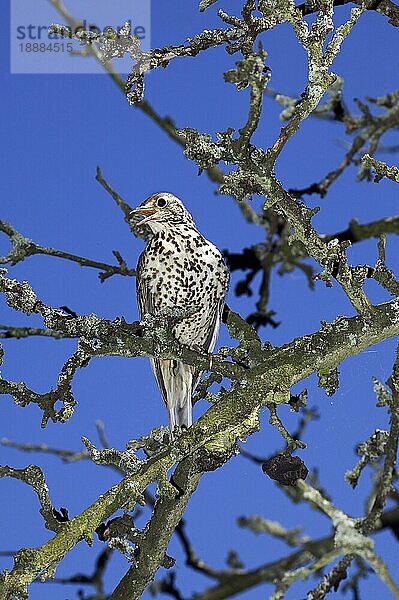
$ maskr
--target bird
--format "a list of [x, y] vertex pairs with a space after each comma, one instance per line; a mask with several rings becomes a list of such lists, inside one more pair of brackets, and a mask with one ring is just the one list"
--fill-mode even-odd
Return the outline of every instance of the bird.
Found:
[[[221, 252], [200, 233], [190, 213], [179, 198], [169, 192], [160, 192], [152, 195], [131, 212], [132, 216], [145, 217], [137, 223], [136, 227], [147, 226], [151, 232], [137, 265], [136, 278], [137, 301], [141, 320], [147, 315], [160, 316], [168, 309], [178, 308], [189, 313], [172, 326], [172, 333], [178, 342], [193, 349], [209, 354], [213, 352], [218, 337], [222, 314], [229, 283], [229, 272]], [[192, 426], [192, 395], [202, 375], [196, 367], [174, 359], [150, 358], [152, 370], [168, 412], [168, 423], [171, 440], [177, 427], [184, 429]]]

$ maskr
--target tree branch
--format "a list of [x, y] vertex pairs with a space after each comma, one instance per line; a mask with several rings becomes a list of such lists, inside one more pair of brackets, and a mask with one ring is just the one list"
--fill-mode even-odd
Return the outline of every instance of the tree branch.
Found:
[[369, 154], [365, 154], [361, 160], [364, 165], [368, 168], [373, 169], [376, 173], [375, 182], [379, 182], [382, 178], [386, 177], [394, 182], [399, 183], [399, 171], [398, 167], [394, 166], [389, 167], [383, 162], [372, 158]]
[[318, 332], [293, 341], [289, 344], [268, 353], [262, 362], [248, 372], [246, 381], [240, 376], [239, 381], [231, 390], [220, 392], [218, 401], [182, 436], [177, 438], [172, 447], [167, 447], [145, 462], [140, 461], [137, 470], [107, 492], [84, 511], [69, 522], [67, 535], [60, 534], [36, 550], [25, 550], [17, 555], [14, 568], [0, 585], [0, 593], [4, 600], [9, 600], [14, 595], [24, 593], [27, 585], [52, 564], [58, 563], [69, 550], [84, 537], [89, 537], [99, 524], [107, 519], [119, 508], [131, 508], [152, 481], [159, 481], [161, 475], [166, 473], [178, 459], [190, 454], [201, 448], [223, 456], [234, 447], [237, 439], [243, 439], [258, 429], [258, 413], [263, 403], [273, 401], [277, 403], [287, 401], [287, 392], [290, 386], [319, 370], [332, 370], [345, 358], [359, 353], [370, 345], [399, 334], [398, 301], [394, 300], [388, 303], [373, 307], [367, 317], [338, 318], [332, 325], [326, 325]]
[[382, 472], [377, 482], [375, 497], [370, 511], [362, 524], [361, 528], [363, 532], [368, 533], [374, 530], [385, 506], [386, 501], [391, 490], [395, 471], [397, 457], [399, 438], [399, 345], [397, 349], [396, 360], [391, 375], [387, 383], [391, 389], [391, 394], [386, 394], [380, 393], [378, 406], [387, 405], [390, 413], [390, 430], [384, 448], [385, 458]]
[[8, 466], [0, 466], [0, 478], [4, 477], [8, 477], [22, 481], [33, 488], [37, 496], [41, 506], [40, 512], [44, 519], [46, 528], [55, 532], [60, 532], [64, 525], [56, 519], [54, 508], [51, 502], [47, 485], [43, 473], [39, 467], [35, 465], [30, 465], [23, 469], [15, 469]]
[[53, 455], [59, 457], [63, 461], [67, 463], [75, 462], [84, 459], [89, 459], [90, 456], [87, 450], [75, 451], [65, 449], [49, 447], [45, 444], [41, 444], [19, 443], [13, 442], [6, 438], [1, 439], [1, 445], [7, 447], [12, 448], [29, 453], [41, 453]]
[[0, 230], [8, 236], [12, 244], [12, 248], [7, 256], [0, 257], [0, 264], [10, 264], [14, 266], [28, 257], [34, 255], [47, 255], [67, 260], [78, 263], [81, 267], [91, 267], [101, 270], [99, 277], [102, 282], [108, 278], [116, 274], [127, 276], [135, 275], [135, 270], [128, 268], [126, 263], [117, 251], [113, 251], [114, 255], [119, 263], [117, 267], [61, 251], [53, 248], [40, 246], [18, 232], [7, 222], [0, 221]]
[[[281, 577], [283, 573], [289, 570], [296, 569], [306, 565], [311, 561], [318, 558], [331, 551], [334, 546], [334, 534], [314, 541], [306, 542], [302, 548], [289, 555], [246, 572], [234, 574], [224, 581], [200, 594], [196, 595], [195, 600], [224, 600], [237, 595], [241, 592], [246, 591], [262, 583], [273, 583]], [[390, 528], [394, 530], [399, 528], [399, 509], [396, 508], [383, 513], [380, 525], [381, 529]]]
[[184, 511], [191, 496], [195, 491], [203, 472], [199, 466], [198, 456], [194, 455], [183, 460], [178, 466], [173, 474], [172, 483], [166, 486], [167, 479], [158, 484], [158, 499], [155, 505], [153, 514], [143, 533], [137, 541], [139, 551], [135, 562], [119, 583], [111, 595], [109, 600], [124, 600], [128, 598], [139, 598], [147, 586], [153, 579], [158, 568], [164, 561], [167, 547], [174, 531], [182, 517]]
[[26, 327], [19, 327], [4, 325], [0, 324], [0, 339], [8, 339], [13, 338], [18, 339], [35, 336], [44, 337], [49, 337], [55, 339], [64, 339], [74, 337], [69, 335], [47, 329], [36, 328]]

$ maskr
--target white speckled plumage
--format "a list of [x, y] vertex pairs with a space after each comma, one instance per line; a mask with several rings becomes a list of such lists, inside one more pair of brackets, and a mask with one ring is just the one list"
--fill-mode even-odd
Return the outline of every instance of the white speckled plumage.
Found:
[[[167, 308], [198, 308], [197, 312], [176, 324], [173, 331], [175, 338], [180, 342], [192, 348], [200, 348], [206, 352], [212, 353], [218, 336], [225, 295], [228, 287], [229, 274], [220, 251], [199, 232], [190, 214], [179, 199], [171, 193], [162, 192], [151, 196], [133, 212], [146, 218], [139, 224], [145, 223], [151, 230], [153, 234], [139, 260], [137, 270], [137, 294], [139, 310], [142, 319], [146, 313], [157, 315]], [[175, 360], [151, 359], [152, 368], [169, 413], [169, 428], [172, 434], [176, 425], [189, 427], [192, 423], [192, 395], [201, 375], [194, 367]]]

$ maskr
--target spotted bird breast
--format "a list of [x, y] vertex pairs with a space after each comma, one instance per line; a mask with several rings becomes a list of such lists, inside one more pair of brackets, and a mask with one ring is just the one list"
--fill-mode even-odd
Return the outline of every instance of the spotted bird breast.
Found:
[[172, 235], [165, 231], [159, 232], [153, 236], [139, 260], [137, 278], [139, 303], [141, 315], [147, 312], [156, 314], [166, 308], [197, 308], [197, 312], [176, 325], [174, 329], [174, 335], [182, 344], [203, 346], [209, 338], [210, 332], [215, 323], [215, 318], [221, 310], [228, 285], [229, 275], [222, 256], [217, 248], [197, 231], [186, 228]]

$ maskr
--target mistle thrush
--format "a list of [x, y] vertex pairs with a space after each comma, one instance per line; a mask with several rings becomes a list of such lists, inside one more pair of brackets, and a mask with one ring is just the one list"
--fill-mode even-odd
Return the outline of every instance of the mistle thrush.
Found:
[[[220, 251], [199, 232], [191, 215], [180, 200], [174, 194], [161, 192], [153, 195], [132, 212], [145, 217], [138, 225], [146, 224], [150, 228], [152, 235], [138, 261], [137, 274], [137, 291], [138, 305], [141, 318], [148, 314], [156, 316], [169, 308], [198, 309], [192, 314], [184, 318], [172, 327], [175, 340], [189, 347], [211, 353], [217, 340], [225, 296], [228, 288], [229, 274]], [[169, 429], [172, 435], [176, 425], [189, 427], [192, 423], [192, 395], [202, 373], [193, 366], [185, 364], [178, 360], [160, 359], [150, 359], [152, 368], [169, 415]]]

